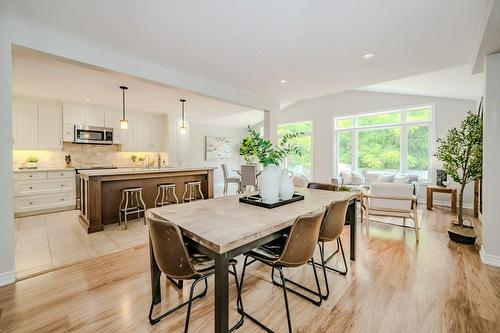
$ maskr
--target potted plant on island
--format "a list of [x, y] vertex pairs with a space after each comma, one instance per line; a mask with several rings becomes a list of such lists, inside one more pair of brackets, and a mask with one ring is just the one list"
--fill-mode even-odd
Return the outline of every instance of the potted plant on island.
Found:
[[[278, 145], [273, 145], [271, 141], [265, 139], [258, 133], [254, 129], [248, 126], [249, 135], [243, 139], [240, 148], [240, 155], [244, 157], [246, 161], [252, 161], [255, 156], [263, 167], [263, 171], [260, 175], [260, 196], [264, 202], [277, 202], [280, 195], [280, 172], [279, 167], [287, 156], [295, 155], [300, 156], [303, 154], [303, 148], [297, 145], [291, 140], [304, 134], [301, 132], [296, 132], [285, 134], [281, 139]], [[288, 170], [285, 169], [281, 171], [289, 177], [290, 177], [291, 191], [293, 195], [293, 183]]]
[[[460, 185], [458, 196], [458, 214], [457, 221], [452, 221], [448, 231], [450, 239], [457, 242], [465, 244], [474, 244], [477, 237], [473, 224], [470, 219], [464, 219], [463, 212], [463, 207], [464, 191], [467, 184], [475, 180], [480, 179], [482, 175], [483, 129], [483, 123], [481, 109], [480, 105], [478, 115], [469, 111], [466, 117], [459, 126], [450, 130], [445, 138], [440, 138], [437, 140], [438, 146], [435, 156], [444, 163], [444, 170], [452, 179]], [[469, 221], [469, 226], [464, 225], [464, 221]]]

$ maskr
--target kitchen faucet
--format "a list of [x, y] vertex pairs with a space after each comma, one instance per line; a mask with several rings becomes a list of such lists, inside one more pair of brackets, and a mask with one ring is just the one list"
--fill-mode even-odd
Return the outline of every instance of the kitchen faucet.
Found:
[[150, 158], [148, 154], [147, 155], [146, 153], [145, 158], [147, 169], [150, 169]]

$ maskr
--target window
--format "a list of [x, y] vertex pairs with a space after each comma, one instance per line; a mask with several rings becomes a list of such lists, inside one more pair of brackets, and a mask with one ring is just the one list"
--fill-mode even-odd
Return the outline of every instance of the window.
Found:
[[418, 175], [420, 179], [428, 179], [430, 164], [430, 151], [432, 116], [432, 106], [414, 108], [407, 108], [392, 111], [357, 115], [348, 117], [340, 117], [334, 119], [336, 150], [335, 155], [336, 165], [335, 163], [336, 172], [373, 170]]
[[293, 139], [293, 142], [299, 145], [303, 148], [304, 152], [303, 156], [300, 157], [296, 156], [291, 156], [287, 158], [285, 162], [288, 169], [296, 175], [303, 175], [310, 179], [312, 176], [312, 122], [308, 121], [304, 122], [278, 125], [278, 135], [280, 139], [285, 134], [298, 131], [304, 132], [303, 136]]

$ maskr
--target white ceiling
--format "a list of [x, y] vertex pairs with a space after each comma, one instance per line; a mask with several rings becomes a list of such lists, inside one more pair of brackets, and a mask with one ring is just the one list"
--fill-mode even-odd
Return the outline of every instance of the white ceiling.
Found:
[[[367, 0], [349, 1], [319, 0], [271, 1], [267, 0], [241, 1], [214, 0], [210, 1], [150, 0], [146, 2], [134, 0], [36, 0], [2, 1], [2, 15], [26, 21], [34, 25], [105, 46], [117, 51], [157, 64], [171, 67], [244, 90], [253, 92], [282, 104], [312, 97], [356, 88], [466, 64], [473, 58], [473, 49], [487, 0]], [[364, 62], [362, 54], [375, 53], [374, 58]], [[278, 83], [282, 79], [288, 80], [286, 84]]]
[[[263, 112], [254, 110], [198, 95], [182, 90], [158, 85], [127, 76], [109, 72], [105, 72], [81, 66], [35, 52], [20, 48], [15, 48], [13, 54], [13, 94], [92, 104], [121, 109], [122, 97], [122, 91], [118, 88], [121, 84], [129, 87], [126, 93], [126, 104], [128, 109], [149, 112], [168, 113], [176, 117], [180, 115], [180, 106], [179, 97], [187, 100], [185, 107], [188, 121], [207, 122], [223, 126], [242, 127], [259, 122], [263, 119]], [[239, 121], [236, 122], [227, 116], [237, 117]], [[90, 98], [90, 102], [85, 101]]]
[[397, 80], [386, 82], [364, 87], [359, 89], [360, 90], [416, 95], [444, 97], [461, 99], [478, 100], [483, 94], [483, 74], [471, 74], [471, 66], [466, 65], [443, 70], [437, 71]]

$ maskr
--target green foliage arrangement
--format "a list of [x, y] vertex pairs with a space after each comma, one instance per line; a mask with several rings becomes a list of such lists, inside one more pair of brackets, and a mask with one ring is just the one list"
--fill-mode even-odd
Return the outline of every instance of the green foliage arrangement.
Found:
[[350, 192], [350, 189], [346, 186], [344, 185], [340, 185], [338, 189], [338, 191], [343, 192]]
[[282, 136], [279, 145], [273, 145], [270, 141], [265, 139], [257, 132], [249, 126], [248, 129], [249, 135], [243, 139], [240, 148], [240, 155], [244, 157], [246, 162], [250, 162], [254, 156], [257, 157], [258, 161], [265, 167], [272, 165], [278, 165], [288, 156], [302, 156], [304, 152], [302, 147], [294, 143], [293, 139], [297, 138], [303, 135], [305, 133], [299, 131], [286, 134]]
[[446, 137], [437, 139], [438, 147], [435, 156], [444, 163], [444, 170], [453, 180], [461, 185], [459, 193], [458, 226], [463, 227], [463, 196], [466, 185], [472, 181], [480, 179], [482, 175], [483, 134], [483, 121], [480, 113], [476, 114], [469, 111], [466, 117], [458, 127], [449, 130]]

